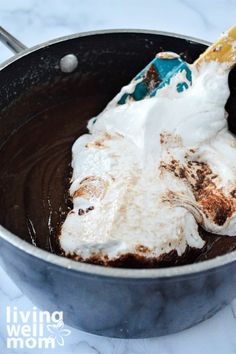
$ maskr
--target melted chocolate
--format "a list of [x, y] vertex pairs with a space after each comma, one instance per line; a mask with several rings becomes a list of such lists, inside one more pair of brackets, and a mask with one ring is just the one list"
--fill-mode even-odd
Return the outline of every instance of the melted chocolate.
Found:
[[[5, 227], [25, 240], [40, 248], [56, 253], [60, 253], [56, 238], [57, 232], [67, 213], [71, 203], [68, 194], [69, 182], [71, 171], [70, 165], [71, 157], [71, 146], [78, 136], [86, 133], [86, 125], [89, 118], [97, 113], [103, 108], [105, 97], [100, 96], [95, 98], [91, 97], [69, 101], [49, 108], [37, 114], [11, 135], [0, 151], [1, 168], [0, 173], [0, 223]], [[11, 109], [12, 114], [16, 114], [15, 110]]]
[[[0, 223], [17, 235], [36, 246], [54, 253], [61, 254], [56, 235], [70, 207], [70, 202], [67, 192], [69, 187], [71, 152], [71, 146], [78, 136], [85, 133], [87, 120], [100, 112], [110, 98], [104, 95], [98, 95], [91, 97], [85, 96], [78, 99], [77, 97], [45, 109], [38, 107], [38, 113], [23, 120], [24, 124], [15, 131], [11, 135], [2, 147], [0, 153], [1, 168], [0, 173]], [[191, 263], [215, 257], [232, 251], [236, 249], [236, 237], [231, 237], [211, 235], [200, 229], [202, 236], [206, 241], [206, 245], [203, 250], [188, 249], [181, 258], [172, 252], [158, 262], [153, 261], [149, 264], [145, 259], [141, 260], [134, 259], [131, 254], [111, 265], [122, 267], [161, 267]], [[15, 107], [11, 108], [7, 115], [19, 114], [19, 101]], [[29, 101], [31, 105], [35, 103], [22, 97], [21, 102], [22, 107]], [[95, 259], [94, 263], [99, 263]]]

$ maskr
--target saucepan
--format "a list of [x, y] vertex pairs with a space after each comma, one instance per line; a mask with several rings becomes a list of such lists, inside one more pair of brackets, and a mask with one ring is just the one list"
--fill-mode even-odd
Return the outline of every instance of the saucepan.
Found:
[[[23, 220], [18, 220], [17, 211], [5, 208], [4, 200], [4, 191], [1, 191], [0, 214], [0, 256], [3, 267], [22, 292], [39, 308], [50, 311], [63, 310], [65, 323], [78, 329], [99, 335], [124, 338], [139, 338], [159, 336], [181, 331], [209, 318], [231, 301], [236, 294], [236, 251], [194, 264], [155, 269], [135, 269], [106, 267], [78, 262], [58, 255], [52, 249], [50, 242], [46, 243], [26, 235], [21, 229]], [[83, 110], [83, 100], [91, 96], [91, 105], [87, 103], [86, 109], [87, 115], [81, 123], [85, 130], [87, 119], [103, 110], [106, 104], [119, 90], [125, 84], [151, 60], [158, 51], [169, 50], [180, 53], [190, 62], [194, 61], [210, 43], [177, 34], [145, 30], [113, 30], [89, 32], [59, 38], [29, 49], [1, 28], [0, 38], [17, 54], [0, 66], [0, 146], [4, 146], [5, 142], [29, 120], [37, 119], [38, 113], [67, 100], [78, 98], [79, 104]], [[231, 117], [231, 129], [234, 130], [236, 119], [236, 100], [230, 99], [227, 106]], [[8, 181], [11, 185], [8, 192], [13, 201], [16, 194], [17, 174]], [[234, 69], [230, 75], [231, 97], [236, 91], [236, 73]], [[16, 145], [11, 155], [6, 158], [4, 163], [10, 163], [13, 156], [17, 156], [21, 147]], [[5, 215], [12, 212], [16, 215], [14, 223], [10, 223]], [[92, 97], [104, 97], [97, 102], [95, 109]], [[79, 113], [75, 118], [77, 124], [81, 118]]]

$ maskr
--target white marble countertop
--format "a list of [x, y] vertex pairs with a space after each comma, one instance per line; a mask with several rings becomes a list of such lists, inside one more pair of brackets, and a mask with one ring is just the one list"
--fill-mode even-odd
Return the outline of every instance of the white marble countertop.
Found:
[[[212, 41], [223, 31], [236, 22], [236, 0], [151, 0], [147, 2], [139, 0], [69, 0], [65, 1], [53, 0], [44, 1], [34, 0], [0, 0], [0, 24], [25, 44], [31, 46], [52, 38], [83, 31], [99, 29], [116, 28], [140, 28], [162, 30], [184, 34]], [[193, 328], [177, 334], [163, 337], [140, 340], [124, 340], [93, 336], [70, 328], [72, 334], [65, 339], [65, 345], [53, 351], [38, 349], [7, 350], [6, 345], [6, 328], [5, 318], [1, 314], [5, 313], [6, 306], [15, 306], [19, 309], [28, 310], [32, 309], [33, 305], [16, 287], [5, 272], [0, 267], [0, 354], [19, 353], [27, 354], [32, 352], [42, 354], [54, 352], [69, 354], [152, 354], [201, 354], [227, 354], [236, 353], [236, 300], [231, 304], [211, 319]], [[5, 60], [12, 54], [0, 44], [0, 61]]]

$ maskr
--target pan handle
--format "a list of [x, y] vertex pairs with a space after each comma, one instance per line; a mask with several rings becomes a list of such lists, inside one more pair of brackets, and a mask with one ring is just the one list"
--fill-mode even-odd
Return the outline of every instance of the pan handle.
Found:
[[6, 46], [14, 53], [16, 54], [21, 52], [27, 49], [27, 47], [17, 39], [8, 32], [2, 27], [0, 25], [0, 41]]

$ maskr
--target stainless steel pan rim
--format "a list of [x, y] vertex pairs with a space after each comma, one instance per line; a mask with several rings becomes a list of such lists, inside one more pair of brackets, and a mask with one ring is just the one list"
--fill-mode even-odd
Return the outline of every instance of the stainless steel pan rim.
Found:
[[[195, 42], [209, 46], [211, 43], [207, 41], [189, 36], [187, 36], [170, 32], [153, 30], [141, 29], [110, 29], [106, 30], [102, 30], [83, 32], [65, 36], [44, 42], [38, 45], [28, 48], [18, 41], [25, 50], [19, 49], [17, 51], [12, 48], [15, 53], [19, 53], [8, 59], [0, 64], [0, 70], [1, 70], [13, 62], [14, 62], [20, 58], [25, 56], [42, 48], [58, 43], [72, 39], [89, 36], [106, 34], [117, 33], [131, 33], [154, 34], [158, 35], [174, 37], [188, 40], [189, 41]], [[1, 39], [1, 26], [0, 28], [0, 41]], [[15, 38], [12, 35], [11, 38]]]
[[[168, 278], [187, 275], [191, 275], [220, 267], [236, 261], [236, 251], [231, 252], [231, 253], [208, 260], [193, 264], [167, 268], [155, 269], [130, 269], [106, 267], [78, 262], [70, 259], [53, 254], [36, 247], [21, 239], [0, 225], [0, 237], [7, 242], [18, 249], [34, 257], [36, 257], [44, 261], [63, 268], [88, 274], [116, 278], [136, 278], [134, 279], [145, 278]], [[76, 38], [95, 35], [117, 33], [141, 33], [154, 34], [179, 38], [207, 45], [211, 44], [207, 41], [175, 33], [141, 29], [111, 29], [109, 30], [102, 30], [79, 33], [54, 39], [24, 50], [19, 52], [18, 54], [7, 60], [0, 65], [0, 70], [4, 69], [5, 67], [23, 57], [39, 49], [61, 42]]]

